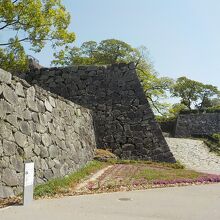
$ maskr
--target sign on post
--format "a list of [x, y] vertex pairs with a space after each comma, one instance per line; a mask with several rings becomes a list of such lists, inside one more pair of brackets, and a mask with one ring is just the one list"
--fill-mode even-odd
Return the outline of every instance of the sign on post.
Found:
[[30, 204], [33, 200], [33, 196], [34, 182], [34, 163], [32, 162], [30, 163], [25, 163], [24, 177], [24, 181], [23, 198], [23, 205], [25, 206]]

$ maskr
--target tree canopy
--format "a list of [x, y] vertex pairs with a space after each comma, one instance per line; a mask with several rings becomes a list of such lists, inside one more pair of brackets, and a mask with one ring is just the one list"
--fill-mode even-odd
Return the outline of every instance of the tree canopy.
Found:
[[146, 95], [154, 109], [158, 112], [162, 112], [167, 106], [166, 103], [161, 102], [161, 98], [166, 97], [166, 91], [168, 91], [173, 81], [167, 77], [158, 77], [157, 73], [154, 69], [153, 65], [149, 58], [147, 48], [143, 47], [135, 48], [123, 41], [115, 39], [108, 39], [102, 41], [98, 43], [94, 41], [89, 41], [85, 42], [79, 47], [67, 47], [55, 55], [56, 59], [52, 62], [56, 65], [66, 66], [67, 65], [88, 65], [93, 64], [100, 65], [113, 64], [123, 62], [125, 63], [134, 62], [141, 82], [143, 86]]
[[40, 52], [48, 40], [53, 48], [71, 43], [75, 40], [75, 33], [67, 31], [70, 23], [70, 15], [62, 4], [60, 0], [0, 0], [0, 33], [2, 37], [0, 39], [0, 67], [10, 71], [23, 70], [27, 68], [27, 58], [24, 49], [24, 43], [28, 43], [30, 49], [36, 52]]
[[220, 108], [220, 95], [218, 98], [214, 98], [210, 100], [211, 107], [219, 106]]
[[171, 93], [173, 97], [177, 97], [181, 98], [181, 103], [185, 105], [188, 109], [193, 109], [191, 108], [196, 107], [197, 109], [208, 108], [206, 107], [211, 107], [211, 98], [218, 97], [220, 94], [220, 92], [217, 87], [212, 85], [206, 84], [193, 80], [189, 79], [186, 77], [181, 77], [177, 79], [177, 80], [171, 88]]
[[96, 64], [100, 65], [120, 63], [121, 62], [126, 62], [137, 61], [132, 59], [132, 58], [136, 58], [136, 60], [139, 55], [138, 54], [138, 50], [134, 48], [133, 48], [128, 44], [122, 41], [114, 39], [107, 39], [109, 40], [104, 40], [99, 43], [98, 43], [94, 41], [89, 41], [85, 42], [79, 47], [74, 46], [73, 48], [67, 47], [61, 51], [57, 54], [55, 54], [56, 59], [52, 62], [56, 65], [79, 65], [86, 64], [84, 65]]

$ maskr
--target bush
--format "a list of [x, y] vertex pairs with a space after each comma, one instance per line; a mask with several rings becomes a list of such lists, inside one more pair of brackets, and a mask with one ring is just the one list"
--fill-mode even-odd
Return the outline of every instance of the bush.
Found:
[[220, 106], [214, 106], [209, 108], [208, 107], [207, 112], [213, 113], [211, 112], [216, 112], [220, 113]]
[[174, 133], [176, 122], [176, 117], [174, 116], [169, 117], [161, 116], [157, 116], [156, 119], [160, 126], [162, 131], [165, 132], [169, 133], [169, 134], [173, 135]]
[[110, 152], [110, 151], [102, 149], [96, 149], [95, 154], [95, 155], [94, 159], [99, 161], [106, 162], [110, 159], [117, 159], [117, 156]]
[[215, 152], [219, 155], [220, 155], [220, 133], [215, 133], [217, 134], [214, 134], [209, 137], [208, 138], [205, 142], [208, 147], [209, 147], [210, 151]]
[[190, 109], [185, 110], [181, 110], [180, 113], [181, 114], [192, 114], [207, 113], [220, 113], [220, 106], [213, 106], [215, 107], [211, 107], [202, 109], [194, 109], [188, 110]]
[[159, 123], [168, 122], [176, 120], [176, 116], [168, 116], [170, 117], [164, 116], [156, 116], [156, 121]]
[[220, 133], [216, 133], [211, 136], [216, 140], [216, 143], [217, 141], [220, 145]]

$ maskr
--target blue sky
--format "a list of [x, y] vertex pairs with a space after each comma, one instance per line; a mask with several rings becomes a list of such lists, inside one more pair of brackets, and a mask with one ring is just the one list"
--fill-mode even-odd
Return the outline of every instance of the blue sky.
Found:
[[[136, 47], [144, 45], [148, 48], [156, 70], [163, 76], [167, 76], [175, 78], [185, 75], [192, 79], [218, 86], [220, 88], [220, 0], [64, 0], [63, 2], [67, 9], [71, 14], [72, 19], [70, 27], [70, 30], [75, 32], [77, 37], [75, 44], [78, 45], [85, 41], [91, 40], [100, 41], [104, 39], [113, 38], [122, 40]], [[53, 51], [47, 46], [41, 53], [33, 56], [38, 58], [43, 65], [49, 66]]]

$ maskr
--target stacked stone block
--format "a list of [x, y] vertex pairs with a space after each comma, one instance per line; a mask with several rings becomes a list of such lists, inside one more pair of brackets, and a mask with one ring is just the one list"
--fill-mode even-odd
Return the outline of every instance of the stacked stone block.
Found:
[[162, 134], [161, 130], [154, 118], [154, 115], [147, 100], [136, 73], [134, 63], [128, 64], [120, 64], [108, 66], [76, 66], [61, 68], [42, 68], [23, 75], [23, 78], [33, 85], [37, 85], [49, 91], [92, 110], [97, 147], [99, 148], [110, 149], [121, 158], [126, 159], [139, 159], [171, 162], [175, 161]]
[[35, 184], [42, 183], [51, 179], [64, 176], [79, 169], [92, 159], [96, 145], [92, 118], [90, 110], [49, 92], [37, 86], [31, 86], [25, 81], [10, 74], [0, 69], [0, 198], [14, 195], [22, 192], [24, 163], [32, 161], [35, 163]]
[[220, 113], [218, 112], [214, 112], [212, 113], [200, 113], [192, 114], [194, 113], [188, 114], [181, 114], [178, 116], [175, 131], [175, 137], [185, 137], [198, 136], [202, 136], [211, 135], [215, 133], [220, 133]]

